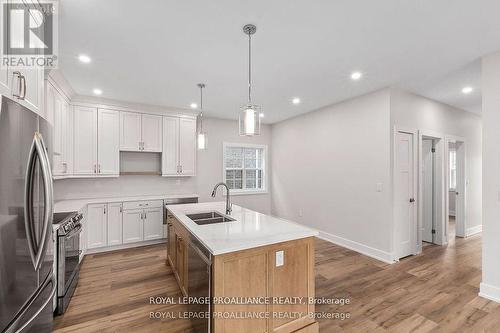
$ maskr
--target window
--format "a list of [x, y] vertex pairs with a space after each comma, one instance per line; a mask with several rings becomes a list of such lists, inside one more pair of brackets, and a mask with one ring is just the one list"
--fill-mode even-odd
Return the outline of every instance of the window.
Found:
[[267, 152], [267, 146], [224, 143], [223, 147], [224, 165], [224, 180], [233, 193], [266, 192], [266, 180], [265, 167]]
[[449, 182], [450, 190], [455, 190], [456, 188], [456, 150], [450, 150], [449, 155], [449, 166], [450, 168], [449, 173], [449, 177], [450, 181]]

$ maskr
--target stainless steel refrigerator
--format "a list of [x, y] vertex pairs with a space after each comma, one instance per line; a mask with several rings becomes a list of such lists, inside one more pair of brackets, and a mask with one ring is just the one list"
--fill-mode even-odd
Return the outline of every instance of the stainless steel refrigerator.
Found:
[[53, 298], [57, 287], [53, 273], [53, 237], [52, 230], [53, 200], [52, 177], [49, 157], [52, 153], [50, 149], [52, 130], [50, 124], [36, 114], [4, 96], [0, 96], [1, 100], [0, 109], [0, 328], [2, 332], [52, 332]]

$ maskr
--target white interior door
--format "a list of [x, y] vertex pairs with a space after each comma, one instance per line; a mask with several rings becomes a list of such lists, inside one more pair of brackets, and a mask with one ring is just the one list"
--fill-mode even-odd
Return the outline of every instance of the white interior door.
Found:
[[142, 128], [141, 133], [143, 145], [143, 151], [152, 152], [162, 152], [162, 116], [143, 114], [142, 117]]
[[97, 170], [97, 109], [92, 107], [74, 106], [74, 173], [77, 174], [89, 175], [96, 174]]
[[415, 149], [414, 144], [415, 136], [411, 133], [397, 132], [396, 137], [395, 153], [394, 184], [394, 192], [395, 208], [394, 212], [395, 230], [395, 253], [398, 258], [402, 258], [416, 253], [416, 236], [417, 230], [416, 226], [415, 187], [415, 159], [414, 155]]
[[181, 118], [179, 126], [180, 139], [179, 144], [179, 150], [180, 170], [182, 175], [188, 175], [190, 176], [195, 175], [196, 165], [196, 119]]
[[433, 158], [432, 151], [433, 145], [432, 140], [422, 140], [422, 186], [423, 184], [422, 193], [423, 206], [422, 215], [422, 240], [431, 243], [433, 242], [433, 236], [432, 232], [433, 226]]
[[118, 111], [103, 109], [99, 109], [98, 114], [98, 173], [105, 175], [119, 175], [119, 147], [120, 143], [119, 126], [119, 113]]
[[140, 151], [141, 133], [141, 114], [132, 112], [120, 112], [120, 150], [125, 151]]
[[179, 118], [165, 116], [167, 117], [163, 117], [163, 141], [162, 164], [162, 175], [168, 176], [171, 175], [178, 175], [178, 170], [179, 162], [178, 158], [179, 154]]

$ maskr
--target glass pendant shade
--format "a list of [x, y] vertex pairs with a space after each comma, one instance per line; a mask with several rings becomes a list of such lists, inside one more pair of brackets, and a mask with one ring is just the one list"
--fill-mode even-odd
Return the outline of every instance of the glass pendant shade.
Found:
[[240, 110], [239, 121], [239, 136], [249, 136], [260, 135], [260, 127], [261, 123], [260, 116], [260, 107], [253, 105], [247, 105]]
[[207, 148], [207, 137], [206, 133], [203, 132], [199, 132], [197, 135], [197, 146], [199, 150], [203, 150]]

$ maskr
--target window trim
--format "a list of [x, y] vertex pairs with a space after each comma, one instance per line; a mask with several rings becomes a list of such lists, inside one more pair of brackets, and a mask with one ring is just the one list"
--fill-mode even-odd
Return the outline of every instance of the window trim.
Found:
[[223, 182], [226, 182], [225, 152], [226, 148], [230, 147], [243, 148], [263, 149], [262, 172], [263, 172], [262, 181], [263, 184], [262, 189], [231, 189], [230, 191], [231, 195], [262, 194], [268, 193], [268, 174], [267, 170], [268, 152], [268, 146], [261, 144], [235, 143], [231, 142], [223, 142], [222, 161], [222, 170]]

